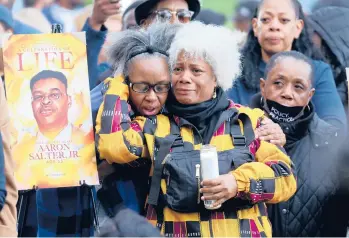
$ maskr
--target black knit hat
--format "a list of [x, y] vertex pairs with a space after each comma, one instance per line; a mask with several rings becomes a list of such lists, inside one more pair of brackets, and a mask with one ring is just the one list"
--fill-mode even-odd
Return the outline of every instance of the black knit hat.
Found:
[[[141, 21], [146, 19], [155, 7], [161, 0], [150, 0], [146, 1], [140, 5], [135, 9], [135, 15], [136, 21], [138, 25], [141, 25]], [[188, 4], [189, 11], [190, 10], [194, 12], [194, 14], [192, 18], [193, 20], [197, 16], [200, 11], [200, 4], [199, 0], [185, 0]]]

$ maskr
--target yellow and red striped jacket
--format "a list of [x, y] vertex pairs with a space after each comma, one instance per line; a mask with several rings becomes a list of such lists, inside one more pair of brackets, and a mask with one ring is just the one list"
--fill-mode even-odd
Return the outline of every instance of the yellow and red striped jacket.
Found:
[[[198, 213], [179, 213], [165, 207], [163, 211], [164, 224], [162, 224], [162, 232], [165, 236], [176, 237], [189, 237], [193, 236], [212, 237], [272, 237], [272, 229], [267, 216], [266, 203], [276, 203], [288, 200], [296, 192], [296, 180], [292, 171], [290, 158], [285, 154], [283, 150], [272, 144], [263, 141], [255, 140], [250, 146], [250, 150], [255, 156], [255, 162], [247, 163], [242, 165], [232, 172], [237, 181], [239, 197], [243, 197], [250, 200], [255, 205], [250, 209], [236, 210], [236, 214], [225, 214], [224, 212], [210, 211], [208, 216]], [[101, 158], [105, 159], [110, 163], [128, 163], [136, 167], [138, 158], [148, 158], [153, 160], [155, 136], [163, 138], [170, 134], [170, 118], [161, 114], [153, 118], [137, 117], [131, 121], [129, 116], [130, 108], [128, 104], [129, 88], [123, 81], [122, 76], [108, 81], [109, 85], [103, 103], [98, 112], [96, 128], [98, 148]], [[210, 144], [216, 146], [218, 151], [233, 150], [234, 146], [230, 134], [226, 132], [224, 122], [211, 139]], [[251, 120], [255, 129], [263, 116], [262, 110], [243, 107], [231, 103], [231, 107], [237, 108], [238, 112], [247, 114]], [[190, 144], [194, 150], [199, 150], [201, 146], [195, 139], [194, 133], [190, 127], [182, 126], [179, 131], [185, 144]], [[147, 218], [152, 224], [157, 225], [157, 216], [153, 207], [148, 205]], [[162, 192], [166, 195], [166, 182], [162, 181], [161, 186]], [[257, 184], [262, 187], [262, 193], [257, 190]], [[241, 129], [243, 129], [242, 121], [239, 121]]]

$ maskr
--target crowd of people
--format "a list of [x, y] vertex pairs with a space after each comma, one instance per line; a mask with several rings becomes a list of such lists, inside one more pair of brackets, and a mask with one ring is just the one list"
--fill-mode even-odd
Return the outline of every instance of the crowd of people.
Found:
[[[313, 0], [312, 10], [303, 11], [302, 3], [297, 0], [240, 0], [231, 19], [234, 29], [225, 28], [226, 16], [202, 7], [199, 0], [134, 0], [121, 12], [123, 0], [95, 0], [93, 4], [85, 7], [80, 0], [25, 0], [23, 10], [13, 12], [13, 0], [0, 0], [0, 34], [32, 34], [50, 32], [51, 24], [61, 24], [64, 32], [86, 31], [88, 70], [100, 187], [94, 189], [93, 197], [86, 186], [68, 188], [40, 189], [26, 193], [26, 208], [20, 206], [14, 175], [15, 168], [10, 140], [10, 117], [6, 102], [4, 66], [0, 50], [0, 127], [0, 236], [76, 236], [221, 237], [296, 237], [315, 236], [346, 237], [349, 223], [348, 142], [348, 87], [346, 69], [349, 65], [349, 5], [346, 0]], [[200, 147], [211, 144], [217, 151], [220, 175], [216, 179], [204, 180], [197, 168], [200, 163]], [[45, 96], [36, 101], [38, 83], [50, 80], [63, 92], [67, 91], [67, 79], [58, 72], [46, 70], [32, 78], [33, 107], [51, 99]], [[107, 220], [96, 230], [96, 214], [92, 199], [98, 200]], [[212, 210], [207, 209], [203, 204], [213, 199]], [[64, 94], [64, 103], [69, 104], [69, 96]], [[67, 113], [65, 122], [62, 129], [69, 125]]]

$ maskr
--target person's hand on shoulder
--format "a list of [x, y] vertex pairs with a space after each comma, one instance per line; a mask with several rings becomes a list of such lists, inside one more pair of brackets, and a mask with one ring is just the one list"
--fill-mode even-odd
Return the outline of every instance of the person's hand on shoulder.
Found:
[[256, 127], [255, 134], [256, 139], [260, 139], [260, 140], [268, 142], [275, 145], [283, 147], [286, 143], [286, 137], [281, 128], [279, 124], [273, 122], [273, 121], [266, 117], [265, 116], [261, 122], [261, 126], [257, 128]]

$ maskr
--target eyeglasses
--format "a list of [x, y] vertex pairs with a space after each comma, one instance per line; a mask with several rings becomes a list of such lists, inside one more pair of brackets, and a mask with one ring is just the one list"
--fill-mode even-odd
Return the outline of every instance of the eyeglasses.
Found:
[[129, 83], [130, 86], [133, 91], [139, 93], [146, 93], [151, 89], [153, 89], [155, 93], [165, 93], [169, 91], [171, 87], [170, 84], [171, 83], [162, 83], [151, 85], [153, 84], [143, 83]]
[[41, 102], [46, 98], [47, 98], [51, 101], [57, 101], [61, 98], [63, 94], [60, 92], [54, 92], [56, 93], [51, 93], [47, 95], [35, 95], [32, 97], [33, 101], [40, 102]]
[[159, 20], [163, 22], [169, 21], [173, 18], [172, 17], [174, 13], [179, 21], [179, 22], [184, 23], [188, 23], [192, 18], [194, 14], [194, 12], [193, 11], [185, 10], [184, 9], [176, 11], [172, 11], [168, 9], [161, 9], [163, 10], [158, 10], [153, 12], [153, 14], [155, 14]]

